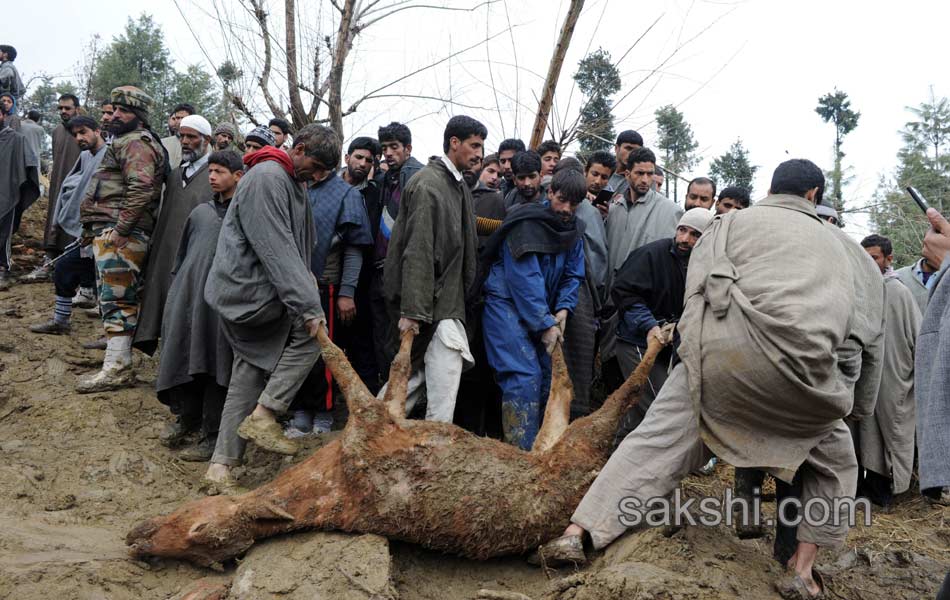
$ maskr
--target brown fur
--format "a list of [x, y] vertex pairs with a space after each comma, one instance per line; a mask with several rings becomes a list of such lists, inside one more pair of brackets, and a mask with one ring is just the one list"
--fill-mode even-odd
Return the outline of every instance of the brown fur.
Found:
[[279, 474], [273, 481], [249, 493], [234, 497], [211, 497], [187, 503], [170, 515], [155, 517], [137, 525], [125, 538], [132, 555], [172, 557], [207, 565], [240, 555], [258, 539], [284, 532], [312, 528], [371, 533], [477, 559], [523, 553], [558, 535], [609, 455], [612, 439], [621, 416], [635, 403], [661, 345], [653, 339], [639, 367], [597, 412], [567, 425], [571, 387], [559, 348], [554, 359], [551, 399], [534, 450], [530, 453], [493, 439], [479, 437], [450, 424], [409, 420], [403, 417], [412, 333], [404, 334], [400, 352], [394, 363], [386, 402], [377, 401], [364, 386], [341, 351], [322, 333], [319, 338], [325, 358], [350, 405], [350, 417], [340, 438], [319, 449], [311, 457]]

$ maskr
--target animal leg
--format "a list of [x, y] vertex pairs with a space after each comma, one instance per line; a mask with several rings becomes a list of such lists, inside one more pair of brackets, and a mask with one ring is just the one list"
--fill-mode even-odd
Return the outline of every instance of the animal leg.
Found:
[[541, 428], [535, 440], [531, 450], [534, 453], [544, 452], [555, 444], [566, 430], [570, 421], [570, 406], [573, 400], [573, 388], [564, 358], [562, 345], [558, 344], [552, 355], [552, 369], [551, 386]]
[[408, 392], [408, 383], [411, 373], [411, 351], [415, 334], [412, 329], [402, 332], [400, 348], [391, 366], [389, 380], [384, 398], [384, 402], [391, 417], [397, 421], [405, 419], [405, 409]]
[[346, 400], [351, 415], [364, 416], [368, 411], [375, 412], [378, 407], [378, 403], [352, 367], [342, 350], [331, 341], [325, 328], [321, 327], [317, 335], [317, 340], [321, 347], [323, 359], [331, 371]]

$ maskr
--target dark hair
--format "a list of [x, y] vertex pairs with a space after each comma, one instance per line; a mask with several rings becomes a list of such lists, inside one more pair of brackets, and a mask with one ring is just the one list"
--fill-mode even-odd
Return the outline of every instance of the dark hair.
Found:
[[[625, 130], [620, 133], [617, 138], [616, 143], [617, 146], [626, 143], [634, 144], [643, 147], [644, 143], [642, 136], [636, 130]], [[643, 163], [647, 161], [639, 161]]]
[[79, 100], [77, 96], [73, 94], [69, 93], [65, 93], [60, 96], [58, 100], [60, 101], [65, 100], [70, 100], [73, 104], [74, 107], [79, 107]]
[[271, 119], [268, 123], [268, 127], [277, 126], [281, 131], [285, 135], [290, 133], [291, 129], [290, 123], [286, 119], [276, 117]]
[[188, 115], [195, 115], [196, 111], [195, 107], [189, 103], [180, 103], [176, 104], [170, 112], [169, 115], [173, 115], [179, 111], [183, 111], [188, 113]]
[[511, 161], [512, 174], [516, 176], [529, 174], [533, 172], [540, 172], [542, 167], [541, 158], [537, 152], [529, 150], [515, 154]]
[[654, 174], [656, 175], [665, 176], [665, 172], [659, 165], [655, 165], [654, 170]]
[[714, 180], [705, 177], [696, 177], [690, 181], [687, 187], [687, 195], [690, 188], [694, 183], [698, 185], [712, 185], [712, 197], [715, 198], [716, 196], [717, 186]]
[[481, 163], [481, 169], [487, 168], [486, 167], [491, 164], [500, 164], [500, 162], [497, 154], [493, 153], [488, 155], [484, 157]]
[[774, 171], [770, 186], [770, 194], [789, 194], [803, 197], [807, 191], [815, 188], [824, 189], [824, 176], [820, 168], [808, 159], [791, 159], [780, 164]]
[[654, 153], [650, 150], [648, 148], [642, 147], [630, 153], [625, 164], [626, 169], [629, 170], [633, 168], [634, 164], [647, 162], [656, 164], [656, 158]]
[[749, 190], [738, 186], [731, 186], [722, 190], [719, 194], [719, 200], [726, 198], [730, 198], [739, 202], [740, 205], [744, 208], [748, 208], [751, 203], [751, 198]]
[[498, 155], [505, 151], [513, 150], [516, 153], [526, 151], [526, 146], [522, 140], [514, 138], [510, 138], [502, 141], [498, 148]]
[[889, 238], [876, 234], [871, 234], [863, 239], [860, 243], [863, 248], [868, 248], [876, 246], [880, 248], [885, 257], [893, 255], [893, 248], [891, 240]]
[[396, 141], [406, 146], [411, 145], [412, 141], [411, 132], [409, 128], [405, 125], [395, 121], [378, 129], [378, 139], [381, 144], [383, 143]]
[[319, 162], [328, 169], [335, 169], [339, 166], [342, 143], [340, 136], [330, 127], [316, 124], [309, 124], [298, 131], [295, 137], [293, 147], [303, 146], [305, 155]]
[[596, 151], [591, 154], [587, 160], [587, 165], [585, 170], [585, 174], [590, 169], [593, 164], [601, 164], [612, 172], [616, 169], [617, 159], [612, 153], [605, 151]]
[[570, 156], [568, 157], [561, 158], [555, 166], [554, 170], [554, 174], [564, 170], [573, 170], [584, 175], [584, 167], [580, 161], [574, 157]]
[[101, 101], [100, 100], [99, 106], [100, 108], [107, 105], [112, 106], [113, 106], [113, 104], [111, 100], [111, 98], [107, 98]]
[[588, 189], [584, 175], [575, 170], [570, 168], [566, 168], [554, 173], [550, 183], [550, 189], [555, 193], [560, 192], [563, 199], [574, 205], [578, 205], [586, 197]]
[[364, 150], [369, 151], [373, 157], [381, 155], [381, 150], [380, 143], [374, 138], [366, 136], [361, 136], [352, 140], [348, 147], [347, 154], [349, 155], [358, 150]]
[[89, 116], [85, 115], [78, 115], [69, 119], [66, 125], [66, 130], [73, 134], [73, 130], [81, 127], [85, 127], [95, 131], [100, 129], [100, 127], [96, 120]]
[[536, 151], [541, 157], [545, 154], [550, 152], [554, 152], [560, 157], [562, 152], [561, 148], [559, 144], [553, 140], [546, 140], [537, 147]]
[[479, 121], [471, 117], [463, 115], [458, 115], [451, 118], [446, 126], [443, 137], [443, 151], [447, 153], [450, 146], [450, 139], [453, 137], [463, 141], [473, 136], [481, 137], [483, 141], [488, 137], [487, 128]]
[[34, 109], [27, 112], [27, 118], [37, 123], [41, 122], [42, 114], [37, 110]]
[[9, 59], [12, 63], [17, 58], [17, 53], [16, 49], [12, 46], [8, 45], [0, 45], [0, 52], [8, 54]]
[[216, 151], [211, 154], [208, 160], [209, 164], [214, 164], [222, 166], [233, 173], [237, 171], [244, 171], [244, 166], [242, 156], [234, 150], [228, 149], [229, 150]]

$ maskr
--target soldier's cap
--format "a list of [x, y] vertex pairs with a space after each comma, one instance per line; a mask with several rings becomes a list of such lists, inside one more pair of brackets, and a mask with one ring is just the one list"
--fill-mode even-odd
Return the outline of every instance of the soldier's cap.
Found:
[[133, 86], [120, 86], [115, 88], [111, 91], [110, 98], [113, 105], [119, 105], [131, 109], [140, 111], [146, 115], [149, 113], [153, 105], [153, 99], [140, 88]]

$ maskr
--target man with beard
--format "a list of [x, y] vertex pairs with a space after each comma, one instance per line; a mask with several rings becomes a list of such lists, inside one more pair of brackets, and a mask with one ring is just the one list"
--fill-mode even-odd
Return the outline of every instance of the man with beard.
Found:
[[248, 168], [225, 215], [204, 293], [205, 301], [221, 316], [221, 325], [234, 353], [230, 382], [213, 455], [204, 479], [220, 492], [229, 493], [237, 486], [230, 469], [241, 464], [247, 439], [266, 451], [291, 455], [297, 452], [298, 443], [285, 438], [275, 416], [286, 411], [321, 353], [314, 338], [326, 323], [319, 292], [309, 265], [314, 241], [314, 224], [303, 183], [323, 176], [339, 162], [339, 140], [334, 130], [313, 123], [299, 130], [289, 153], [274, 147], [265, 147], [248, 158]]
[[476, 226], [470, 191], [462, 175], [463, 171], [476, 168], [481, 159], [487, 130], [482, 123], [468, 116], [455, 116], [449, 120], [443, 135], [443, 156], [432, 160], [407, 185], [397, 220], [392, 230], [391, 247], [386, 259], [384, 281], [385, 294], [394, 315], [399, 315], [398, 328], [400, 332], [411, 330], [417, 331], [412, 350], [413, 371], [409, 380], [406, 410], [409, 415], [422, 394], [427, 396], [426, 420], [452, 422], [461, 374], [473, 361], [464, 327], [466, 296], [473, 284], [476, 274]]
[[6, 115], [0, 114], [0, 291], [9, 285], [9, 274], [11, 266], [11, 238], [18, 228], [22, 214], [39, 196], [39, 160], [30, 151], [26, 138], [20, 133], [7, 125]]
[[[211, 125], [205, 118], [199, 115], [187, 115], [180, 121], [178, 135], [182, 150], [182, 162], [167, 178], [160, 212], [152, 235], [145, 277], [145, 287], [133, 342], [134, 347], [151, 356], [157, 348], [162, 328], [162, 317], [171, 279], [170, 274], [174, 264], [182, 233], [188, 217], [196, 206], [207, 201], [212, 194], [208, 174], [208, 159], [211, 149]], [[181, 441], [180, 432], [167, 430], [159, 438], [172, 447]]]
[[[75, 139], [64, 126], [72, 118], [78, 115], [78, 98], [72, 94], [63, 94], [58, 101], [58, 110], [61, 122], [52, 133], [52, 164], [49, 176], [48, 203], [47, 214], [44, 230], [44, 248], [49, 259], [58, 256], [70, 241], [69, 237], [61, 228], [56, 225], [55, 216], [58, 209], [57, 202], [63, 181], [76, 163], [81, 150]], [[49, 269], [38, 269], [29, 276], [20, 280], [26, 282], [38, 282], [47, 280], [49, 276]]]
[[[355, 297], [356, 312], [364, 317], [352, 321], [347, 354], [354, 368], [371, 393], [375, 394], [381, 387], [375, 338], [371, 294], [371, 288], [375, 272], [374, 261], [375, 248], [371, 245], [364, 249], [362, 265]], [[340, 173], [343, 180], [358, 190], [361, 194], [372, 238], [376, 240], [379, 233], [381, 212], [379, 183], [374, 177], [381, 152], [380, 144], [374, 137], [360, 136], [351, 141], [344, 159], [344, 166]]]
[[688, 211], [693, 208], [700, 207], [706, 209], [712, 209], [716, 196], [716, 185], [714, 181], [705, 177], [697, 177], [690, 181], [687, 188], [686, 198], [684, 204], [684, 209]]
[[257, 126], [245, 135], [245, 156], [252, 155], [263, 148], [269, 146], [275, 146], [276, 142], [275, 136], [269, 128], [262, 126]]
[[[106, 144], [100, 133], [100, 127], [91, 117], [79, 115], [70, 120], [67, 125], [82, 151], [77, 162], [64, 180], [57, 203], [56, 223], [71, 237], [78, 238], [83, 234], [80, 223], [80, 206], [86, 190], [106, 152]], [[60, 258], [54, 267], [53, 280], [55, 287], [55, 304], [52, 320], [31, 326], [30, 330], [35, 333], [58, 335], [69, 334], [73, 299], [80, 287], [94, 287], [96, 274], [91, 247], [71, 249], [66, 256]]]
[[153, 101], [145, 92], [135, 86], [120, 86], [111, 91], [111, 100], [115, 110], [110, 128], [114, 136], [85, 193], [80, 210], [84, 240], [91, 240], [99, 278], [98, 287], [99, 308], [107, 340], [105, 359], [99, 372], [81, 379], [76, 389], [81, 393], [104, 391], [135, 385], [131, 359], [131, 342], [137, 326], [143, 281], [142, 273], [147, 261], [149, 244], [167, 171], [167, 156], [158, 136], [149, 128], [148, 117]]
[[172, 428], [200, 433], [200, 439], [193, 445], [182, 450], [177, 456], [183, 461], [207, 462], [213, 454], [233, 362], [233, 354], [220, 326], [220, 319], [204, 299], [204, 289], [215, 253], [222, 223], [244, 169], [242, 158], [233, 150], [211, 153], [208, 162], [208, 179], [213, 196], [193, 209], [184, 226], [173, 269], [162, 321], [162, 338], [165, 351], [161, 352], [156, 382], [158, 400], [169, 407], [177, 422]]
[[[181, 162], [182, 152], [182, 146], [179, 140], [178, 136], [181, 120], [187, 116], [196, 114], [196, 109], [190, 104], [186, 103], [182, 103], [174, 106], [167, 120], [167, 129], [170, 135], [161, 139], [161, 141], [167, 152], [169, 157], [169, 169], [173, 170], [178, 168]], [[103, 126], [107, 125], [108, 121], [104, 116], [103, 121]]]
[[[683, 309], [686, 275], [690, 252], [714, 216], [708, 209], [694, 208], [685, 212], [677, 225], [674, 237], [649, 243], [633, 251], [616, 274], [612, 292], [613, 302], [620, 315], [617, 331], [617, 356], [623, 377], [628, 378], [639, 364], [650, 337], [658, 336], [662, 325], [679, 321]], [[629, 410], [621, 422], [616, 439], [617, 443], [638, 426], [666, 380], [674, 362], [678, 339], [674, 337], [673, 346], [664, 348], [658, 356], [649, 376], [649, 382], [636, 406]]]
[[214, 129], [212, 135], [213, 146], [215, 150], [221, 151], [229, 149], [232, 149], [240, 153], [244, 151], [241, 142], [238, 137], [237, 129], [232, 123], [226, 122], [221, 122]]
[[616, 169], [609, 179], [608, 186], [616, 195], [624, 195], [630, 185], [627, 174], [628, 172], [628, 158], [631, 153], [644, 147], [644, 142], [642, 136], [637, 132], [633, 130], [625, 130], [618, 135], [614, 150], [616, 161]]
[[551, 370], [550, 356], [561, 341], [568, 316], [577, 305], [578, 291], [584, 280], [584, 242], [573, 214], [586, 195], [586, 183], [583, 175], [571, 169], [563, 169], [552, 178], [545, 202], [527, 204], [509, 213], [500, 229], [488, 242], [482, 258], [492, 264], [485, 285], [485, 304], [483, 323], [486, 338], [491, 341], [486, 346], [487, 357], [502, 391], [504, 441], [529, 451], [538, 433], [550, 388]]
[[512, 169], [512, 160], [515, 155], [526, 150], [524, 142], [519, 139], [514, 138], [510, 138], [502, 141], [499, 146], [497, 154], [502, 177], [500, 188], [503, 194], [507, 196], [515, 187], [514, 176]]
[[268, 123], [268, 127], [275, 136], [275, 147], [282, 149], [286, 149], [285, 146], [290, 136], [291, 130], [290, 124], [286, 119], [274, 117]]
[[[336, 171], [337, 163], [333, 163], [334, 169], [308, 183], [308, 198], [315, 228], [315, 242], [310, 260], [310, 268], [317, 281], [324, 313], [327, 317], [329, 337], [342, 348], [348, 348], [358, 314], [355, 298], [365, 249], [372, 246], [373, 239], [366, 210], [360, 192], [341, 178]], [[289, 438], [329, 432], [333, 424], [333, 389], [331, 373], [323, 361], [318, 361], [295, 399], [292, 420], [286, 432]], [[341, 142], [338, 138], [327, 151], [339, 155]]]
[[[726, 214], [735, 210], [742, 210], [748, 208], [751, 203], [751, 199], [749, 191], [743, 187], [735, 186], [731, 186], [724, 189], [719, 193], [719, 197], [715, 205], [716, 213], [718, 215]], [[818, 212], [819, 217], [822, 217], [821, 210], [822, 204], [815, 208]]]
[[479, 187], [484, 187], [493, 190], [500, 190], [501, 175], [499, 159], [497, 154], [492, 154], [485, 157], [482, 162], [478, 176], [479, 180]]
[[508, 211], [519, 205], [541, 202], [543, 199], [540, 194], [541, 186], [541, 159], [537, 152], [531, 151], [526, 151], [517, 154], [511, 159], [511, 166], [515, 187], [505, 195], [505, 204]]
[[0, 45], [0, 93], [10, 92], [15, 98], [22, 98], [26, 93], [26, 89], [16, 68], [13, 64], [17, 56], [17, 51], [13, 46], [7, 45]]
[[375, 178], [380, 190], [377, 206], [368, 206], [368, 212], [371, 216], [380, 215], [376, 229], [373, 263], [374, 273], [370, 292], [373, 323], [374, 345], [376, 351], [378, 372], [382, 381], [387, 381], [390, 365], [398, 349], [398, 340], [394, 324], [390, 318], [384, 291], [384, 270], [392, 230], [399, 212], [402, 196], [410, 179], [423, 168], [422, 164], [411, 156], [412, 146], [411, 132], [406, 125], [394, 122], [378, 129], [378, 138], [388, 170], [376, 174]]

